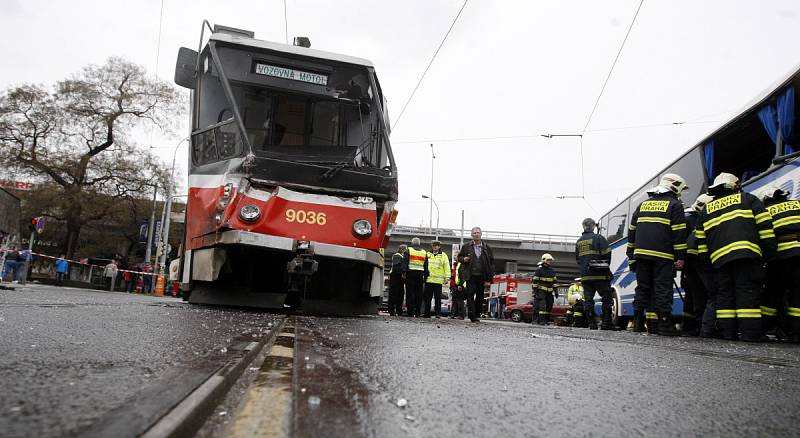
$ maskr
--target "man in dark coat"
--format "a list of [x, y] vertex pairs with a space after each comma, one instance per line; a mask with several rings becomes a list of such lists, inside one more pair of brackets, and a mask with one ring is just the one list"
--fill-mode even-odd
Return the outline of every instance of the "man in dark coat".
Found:
[[466, 293], [467, 299], [468, 316], [472, 322], [478, 322], [483, 307], [484, 293], [484, 282], [491, 282], [494, 274], [494, 261], [493, 252], [489, 245], [481, 240], [482, 234], [480, 227], [474, 227], [471, 231], [471, 236], [473, 240], [465, 244], [460, 250], [458, 256], [458, 260], [461, 265], [459, 269], [460, 278], [467, 278], [467, 284]]

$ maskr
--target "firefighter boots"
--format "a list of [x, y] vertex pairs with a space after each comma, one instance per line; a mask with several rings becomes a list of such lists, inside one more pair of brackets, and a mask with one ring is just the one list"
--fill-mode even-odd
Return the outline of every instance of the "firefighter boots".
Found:
[[645, 315], [643, 310], [634, 310], [634, 323], [633, 332], [646, 332], [645, 325]]
[[670, 313], [660, 313], [658, 316], [658, 330], [657, 334], [664, 336], [679, 336], [682, 334], [678, 331], [677, 331], [671, 321], [671, 317]]

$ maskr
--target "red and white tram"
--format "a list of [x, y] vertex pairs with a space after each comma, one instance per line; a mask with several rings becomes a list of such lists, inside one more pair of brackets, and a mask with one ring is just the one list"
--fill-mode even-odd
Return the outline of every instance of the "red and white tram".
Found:
[[[368, 60], [310, 49], [305, 38], [297, 38], [304, 46], [292, 46], [255, 39], [252, 32], [215, 25], [205, 46], [198, 51], [180, 48], [174, 82], [191, 90], [191, 144], [189, 160], [189, 193], [180, 277], [185, 298], [194, 303], [276, 308], [299, 307], [306, 311], [340, 313], [372, 313], [383, 290], [383, 250], [388, 242], [389, 229], [397, 214], [394, 208], [398, 195], [397, 173], [389, 142], [389, 121], [384, 98], [372, 64]], [[204, 21], [203, 30], [211, 26]]]

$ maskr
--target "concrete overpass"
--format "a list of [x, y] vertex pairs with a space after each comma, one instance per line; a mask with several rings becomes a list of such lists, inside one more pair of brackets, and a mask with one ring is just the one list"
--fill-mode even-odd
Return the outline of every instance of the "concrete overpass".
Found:
[[[483, 238], [494, 250], [496, 273], [514, 272], [519, 273], [533, 273], [543, 253], [550, 253], [555, 259], [554, 267], [561, 283], [567, 283], [580, 274], [574, 257], [575, 246], [578, 236], [558, 235], [516, 232], [507, 232], [483, 230]], [[410, 244], [412, 237], [419, 237], [423, 248], [430, 249], [430, 241], [437, 239], [442, 242], [443, 250], [449, 257], [453, 252], [453, 247], [459, 248], [459, 243], [471, 240], [469, 229], [465, 230], [442, 228], [434, 229], [398, 225], [393, 228], [386, 254], [387, 265], [391, 257], [397, 250], [400, 244]]]

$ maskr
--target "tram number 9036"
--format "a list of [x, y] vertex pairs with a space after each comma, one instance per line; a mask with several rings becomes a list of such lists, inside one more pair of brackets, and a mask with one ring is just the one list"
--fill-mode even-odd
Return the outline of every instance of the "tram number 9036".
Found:
[[327, 223], [327, 218], [326, 213], [320, 212], [301, 210], [287, 209], [285, 212], [285, 220], [290, 223], [296, 222], [322, 226]]

